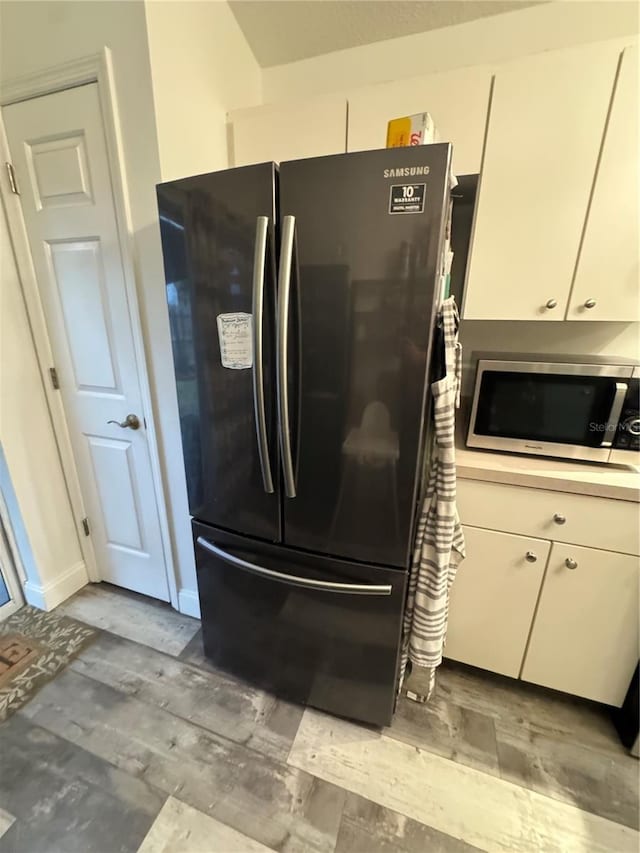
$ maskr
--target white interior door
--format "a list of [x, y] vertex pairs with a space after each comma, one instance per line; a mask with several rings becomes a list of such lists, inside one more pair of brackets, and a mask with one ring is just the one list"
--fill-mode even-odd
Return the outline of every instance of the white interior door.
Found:
[[[97, 86], [90, 84], [7, 106], [3, 111], [4, 119], [56, 368], [101, 579], [166, 601], [170, 598], [142, 402], [106, 144]], [[123, 425], [131, 414], [139, 420], [139, 429]]]

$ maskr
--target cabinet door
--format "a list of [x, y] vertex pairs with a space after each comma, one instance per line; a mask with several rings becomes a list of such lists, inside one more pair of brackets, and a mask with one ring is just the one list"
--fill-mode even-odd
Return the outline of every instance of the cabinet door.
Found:
[[522, 679], [604, 703], [621, 706], [638, 659], [638, 584], [639, 566], [637, 557], [593, 549], [554, 543], [522, 674]]
[[619, 49], [601, 45], [534, 56], [498, 69], [494, 82], [464, 308], [464, 319], [563, 320], [615, 77]]
[[425, 111], [430, 113], [437, 129], [439, 140], [453, 143], [453, 171], [457, 174], [479, 173], [487, 118], [492, 71], [488, 68], [478, 67], [418, 77], [362, 88], [349, 94], [348, 151], [376, 149], [385, 147], [388, 120]]
[[640, 294], [639, 281], [639, 225], [638, 206], [640, 142], [638, 135], [639, 90], [638, 71], [638, 47], [625, 50], [622, 59], [579, 259], [567, 319], [623, 321], [638, 319]]
[[229, 118], [232, 128], [232, 148], [230, 158], [236, 166], [273, 161], [277, 162], [342, 153], [346, 151], [347, 106], [346, 97], [338, 95], [330, 95], [307, 100], [255, 107], [231, 112]]
[[547, 541], [464, 526], [467, 556], [461, 565], [451, 591], [449, 619], [445, 652], [445, 657], [513, 677], [518, 677], [521, 667], [550, 546]]

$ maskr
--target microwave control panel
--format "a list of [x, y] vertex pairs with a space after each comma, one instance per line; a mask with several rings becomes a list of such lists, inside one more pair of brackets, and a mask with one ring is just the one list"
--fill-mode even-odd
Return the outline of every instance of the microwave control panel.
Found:
[[613, 445], [617, 449], [627, 449], [636, 451], [640, 450], [640, 379], [630, 379], [629, 387], [620, 417], [619, 425]]

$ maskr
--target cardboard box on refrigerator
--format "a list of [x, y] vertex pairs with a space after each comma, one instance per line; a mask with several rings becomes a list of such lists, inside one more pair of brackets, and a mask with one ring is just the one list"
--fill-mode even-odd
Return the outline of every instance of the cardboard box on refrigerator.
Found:
[[436, 130], [432, 117], [426, 112], [394, 119], [388, 122], [386, 146], [388, 148], [429, 144], [436, 141]]

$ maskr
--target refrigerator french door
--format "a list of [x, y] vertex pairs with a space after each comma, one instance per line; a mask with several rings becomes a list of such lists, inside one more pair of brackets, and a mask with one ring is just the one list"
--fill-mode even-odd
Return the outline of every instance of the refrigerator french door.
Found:
[[[271, 541], [281, 541], [281, 514], [275, 395], [275, 278], [276, 260], [275, 207], [276, 166], [271, 163], [191, 177], [159, 185], [157, 190], [168, 308], [190, 513], [194, 518]], [[252, 370], [223, 367], [216, 318], [238, 315], [250, 315], [261, 332]]]
[[[168, 299], [206, 654], [219, 666], [297, 701], [376, 724], [388, 724], [393, 711], [403, 606], [422, 474], [435, 311], [439, 294], [442, 250], [449, 199], [449, 144], [331, 156], [240, 168], [159, 185], [158, 192]], [[231, 325], [231, 351], [221, 323]]]

